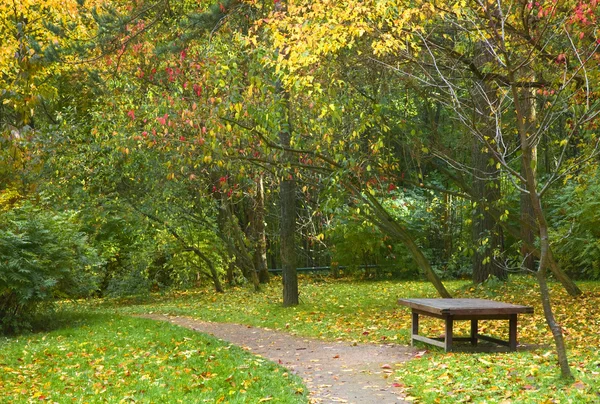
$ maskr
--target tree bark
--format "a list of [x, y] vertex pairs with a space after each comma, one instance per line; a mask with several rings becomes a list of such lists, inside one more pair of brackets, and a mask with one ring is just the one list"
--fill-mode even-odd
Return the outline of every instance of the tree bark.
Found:
[[[524, 244], [528, 244], [533, 245], [535, 241], [536, 225], [536, 219], [531, 199], [527, 192], [521, 192], [520, 199], [520, 238]], [[535, 130], [536, 114], [535, 97], [531, 89], [527, 89], [519, 91], [521, 98], [514, 102], [519, 102], [523, 107], [524, 130], [528, 133], [532, 133], [532, 130]], [[535, 172], [537, 163], [537, 147], [534, 143], [529, 145], [531, 157], [527, 159], [530, 163], [526, 163], [524, 156], [522, 154], [521, 163], [521, 175], [526, 177], [526, 170], [531, 169]], [[522, 246], [521, 253], [523, 260], [523, 267], [531, 271], [536, 271], [535, 257]], [[533, 167], [526, 167], [525, 164], [533, 165]]]
[[561, 377], [565, 379], [572, 379], [573, 377], [569, 366], [566, 347], [561, 327], [556, 321], [553, 312], [551, 303], [550, 294], [546, 279], [546, 271], [541, 269], [536, 272], [536, 278], [538, 282], [545, 319], [552, 333], [557, 349], [557, 354], [561, 372]]
[[234, 214], [230, 205], [225, 198], [222, 198], [221, 208], [224, 214], [226, 223], [226, 234], [228, 241], [233, 249], [236, 257], [241, 267], [244, 277], [252, 283], [256, 291], [260, 290], [258, 275], [254, 265], [253, 259], [246, 245], [245, 235], [240, 227], [238, 219]]
[[[452, 298], [451, 294], [447, 291], [441, 280], [433, 270], [428, 260], [423, 254], [421, 250], [407, 230], [400, 225], [385, 209], [374, 196], [367, 192], [362, 197], [365, 202], [368, 203], [372, 210], [374, 215], [371, 219], [372, 223], [379, 227], [383, 232], [400, 241], [407, 247], [416, 263], [423, 272], [427, 280], [432, 283], [439, 295], [444, 298]], [[356, 192], [354, 194], [361, 194]]]
[[[560, 268], [553, 255], [552, 248], [548, 249], [547, 265], [552, 273], [565, 289], [570, 296], [578, 296], [582, 294], [581, 290], [571, 278]], [[536, 247], [533, 242], [529, 243], [523, 242], [523, 247], [525, 252], [532, 255], [539, 260], [540, 256], [540, 250]], [[503, 223], [502, 228], [507, 232], [517, 239], [521, 236], [520, 231], [520, 227], [516, 228], [506, 223]], [[488, 208], [488, 212], [493, 215], [497, 222], [500, 216], [500, 213], [495, 206], [487, 205], [486, 206], [485, 201], [480, 201]], [[472, 194], [471, 190], [466, 190], [467, 193]]]
[[287, 179], [282, 179], [280, 187], [280, 202], [281, 216], [280, 220], [281, 231], [280, 235], [281, 239], [281, 254], [283, 285], [283, 305], [287, 307], [297, 305], [299, 302], [298, 282], [296, 264], [295, 232], [296, 222], [296, 185], [291, 173]]
[[[573, 378], [569, 365], [567, 353], [561, 326], [556, 323], [551, 304], [549, 291], [546, 281], [546, 269], [551, 253], [548, 230], [548, 224], [543, 209], [540, 196], [537, 191], [537, 185], [534, 161], [535, 156], [533, 150], [531, 128], [535, 127], [526, 123], [528, 118], [526, 114], [527, 108], [523, 108], [519, 98], [519, 89], [513, 84], [511, 89], [515, 102], [515, 110], [517, 118], [517, 128], [519, 133], [520, 145], [522, 156], [522, 168], [524, 175], [524, 186], [528, 192], [530, 202], [538, 226], [540, 247], [540, 257], [537, 271], [535, 272], [540, 290], [546, 321], [553, 335], [557, 352], [562, 378], [567, 379]], [[515, 83], [514, 73], [510, 76], [511, 82]]]
[[[287, 151], [283, 151], [283, 162], [288, 166], [282, 170], [280, 186], [280, 245], [280, 250], [282, 265], [283, 297], [283, 307], [299, 305], [299, 298], [295, 241], [296, 221], [296, 184], [293, 169], [289, 164], [292, 159], [292, 154]], [[291, 137], [292, 131], [289, 93], [283, 86], [281, 79], [277, 79], [275, 93], [282, 99], [282, 115], [281, 128], [279, 132], [279, 141], [284, 150], [291, 148]], [[275, 4], [278, 11], [285, 13], [287, 9], [287, 1], [280, 1]], [[280, 48], [277, 52], [284, 52]]]
[[250, 217], [254, 248], [253, 257], [255, 269], [258, 273], [259, 283], [268, 283], [269, 277], [267, 262], [266, 237], [265, 226], [265, 216], [264, 193], [263, 177], [261, 173], [256, 180], [256, 197], [254, 203], [254, 208], [249, 217]]
[[[477, 138], [473, 136], [471, 154], [473, 172], [472, 179], [472, 195], [478, 202], [473, 210], [471, 233], [475, 251], [472, 258], [473, 271], [472, 276], [473, 283], [478, 284], [482, 283], [491, 276], [504, 280], [508, 279], [508, 274], [495, 258], [495, 252], [503, 247], [503, 238], [501, 229], [496, 220], [490, 211], [489, 206], [496, 206], [501, 197], [500, 191], [499, 170], [489, 164], [493, 156]], [[489, 84], [481, 79], [473, 92], [473, 121], [481, 123], [481, 133], [492, 140], [495, 136], [495, 121], [490, 119], [492, 112], [492, 103], [496, 102], [495, 90]], [[495, 58], [483, 43], [477, 43], [476, 48], [477, 56], [474, 63], [481, 67]]]

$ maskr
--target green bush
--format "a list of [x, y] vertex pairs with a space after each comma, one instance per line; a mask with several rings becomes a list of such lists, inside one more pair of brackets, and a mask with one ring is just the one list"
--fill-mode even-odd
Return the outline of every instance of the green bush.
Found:
[[581, 279], [600, 280], [600, 176], [598, 172], [592, 172], [584, 175], [577, 181], [571, 181], [563, 187], [551, 199], [551, 216], [554, 231], [553, 235], [556, 242], [553, 248], [561, 266], [565, 269], [570, 276]]
[[0, 331], [5, 333], [18, 331], [29, 327], [29, 320], [41, 303], [47, 302], [56, 297], [80, 297], [90, 294], [96, 287], [93, 268], [100, 263], [96, 251], [88, 245], [86, 236], [79, 231], [73, 211], [58, 214], [35, 207], [30, 202], [0, 214]]

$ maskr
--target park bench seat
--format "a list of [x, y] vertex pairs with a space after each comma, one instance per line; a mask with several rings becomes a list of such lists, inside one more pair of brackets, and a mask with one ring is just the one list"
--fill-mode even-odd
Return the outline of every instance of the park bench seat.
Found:
[[[523, 306], [483, 299], [475, 299], [463, 298], [459, 299], [447, 298], [416, 298], [414, 299], [399, 299], [398, 304], [412, 308], [412, 324], [411, 343], [419, 341], [443, 348], [447, 351], [453, 351], [453, 341], [470, 341], [472, 346], [477, 346], [478, 340], [486, 340], [504, 346], [510, 351], [515, 351], [517, 347], [517, 314], [533, 313], [533, 307]], [[486, 335], [478, 334], [478, 320], [509, 320], [509, 341]], [[445, 330], [443, 338], [431, 338], [419, 335], [419, 315], [423, 315], [441, 319], [445, 321]], [[471, 320], [471, 333], [469, 337], [453, 337], [453, 322], [457, 320]]]

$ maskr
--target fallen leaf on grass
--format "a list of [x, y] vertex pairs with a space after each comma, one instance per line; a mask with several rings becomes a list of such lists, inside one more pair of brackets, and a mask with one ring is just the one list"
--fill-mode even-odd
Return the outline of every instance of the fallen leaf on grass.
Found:
[[414, 357], [416, 358], [420, 358], [424, 356], [428, 351], [426, 350], [422, 351], [420, 351], [416, 353]]

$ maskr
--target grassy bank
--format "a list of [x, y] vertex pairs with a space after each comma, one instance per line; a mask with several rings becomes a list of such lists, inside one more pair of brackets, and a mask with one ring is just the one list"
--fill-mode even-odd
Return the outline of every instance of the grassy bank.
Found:
[[55, 331], [0, 340], [0, 401], [9, 403], [46, 402], [68, 403], [73, 402], [90, 403], [109, 402], [178, 403], [202, 402], [213, 403], [221, 402], [242, 403], [268, 401], [291, 403], [307, 402], [306, 393], [299, 379], [286, 373], [283, 368], [247, 353], [239, 348], [227, 345], [213, 338], [162, 322], [104, 314], [83, 314], [72, 318], [69, 326]]
[[[489, 285], [485, 288], [474, 288], [463, 282], [448, 282], [447, 286], [456, 297], [480, 297], [533, 306], [536, 314], [520, 316], [519, 339], [521, 343], [540, 347], [530, 351], [514, 353], [448, 354], [435, 349], [428, 351], [419, 358], [398, 367], [394, 375], [398, 386], [405, 388], [411, 397], [420, 402], [440, 402], [444, 403], [471, 402], [537, 403], [544, 402], [600, 402], [600, 283], [580, 283], [585, 295], [573, 298], [567, 295], [558, 284], [552, 284], [552, 295], [557, 317], [564, 329], [576, 381], [565, 385], [556, 379], [558, 373], [551, 334], [546, 327], [535, 282], [527, 278], [516, 278], [507, 284]], [[418, 282], [353, 282], [322, 279], [317, 281], [306, 278], [301, 283], [301, 306], [284, 310], [280, 305], [280, 284], [275, 280], [259, 294], [245, 288], [235, 288], [220, 296], [208, 290], [157, 296], [148, 301], [136, 304], [129, 302], [105, 302], [95, 307], [101, 310], [115, 310], [124, 313], [156, 312], [190, 316], [210, 321], [233, 322], [284, 330], [301, 335], [348, 341], [409, 344], [410, 311], [395, 304], [399, 297], [435, 297], [435, 292], [429, 284]], [[482, 332], [507, 337], [507, 322], [488, 321], [481, 324]], [[434, 336], [443, 332], [443, 323], [434, 319], [424, 319], [421, 324], [426, 333]], [[466, 332], [468, 324], [464, 322], [456, 332]]]

